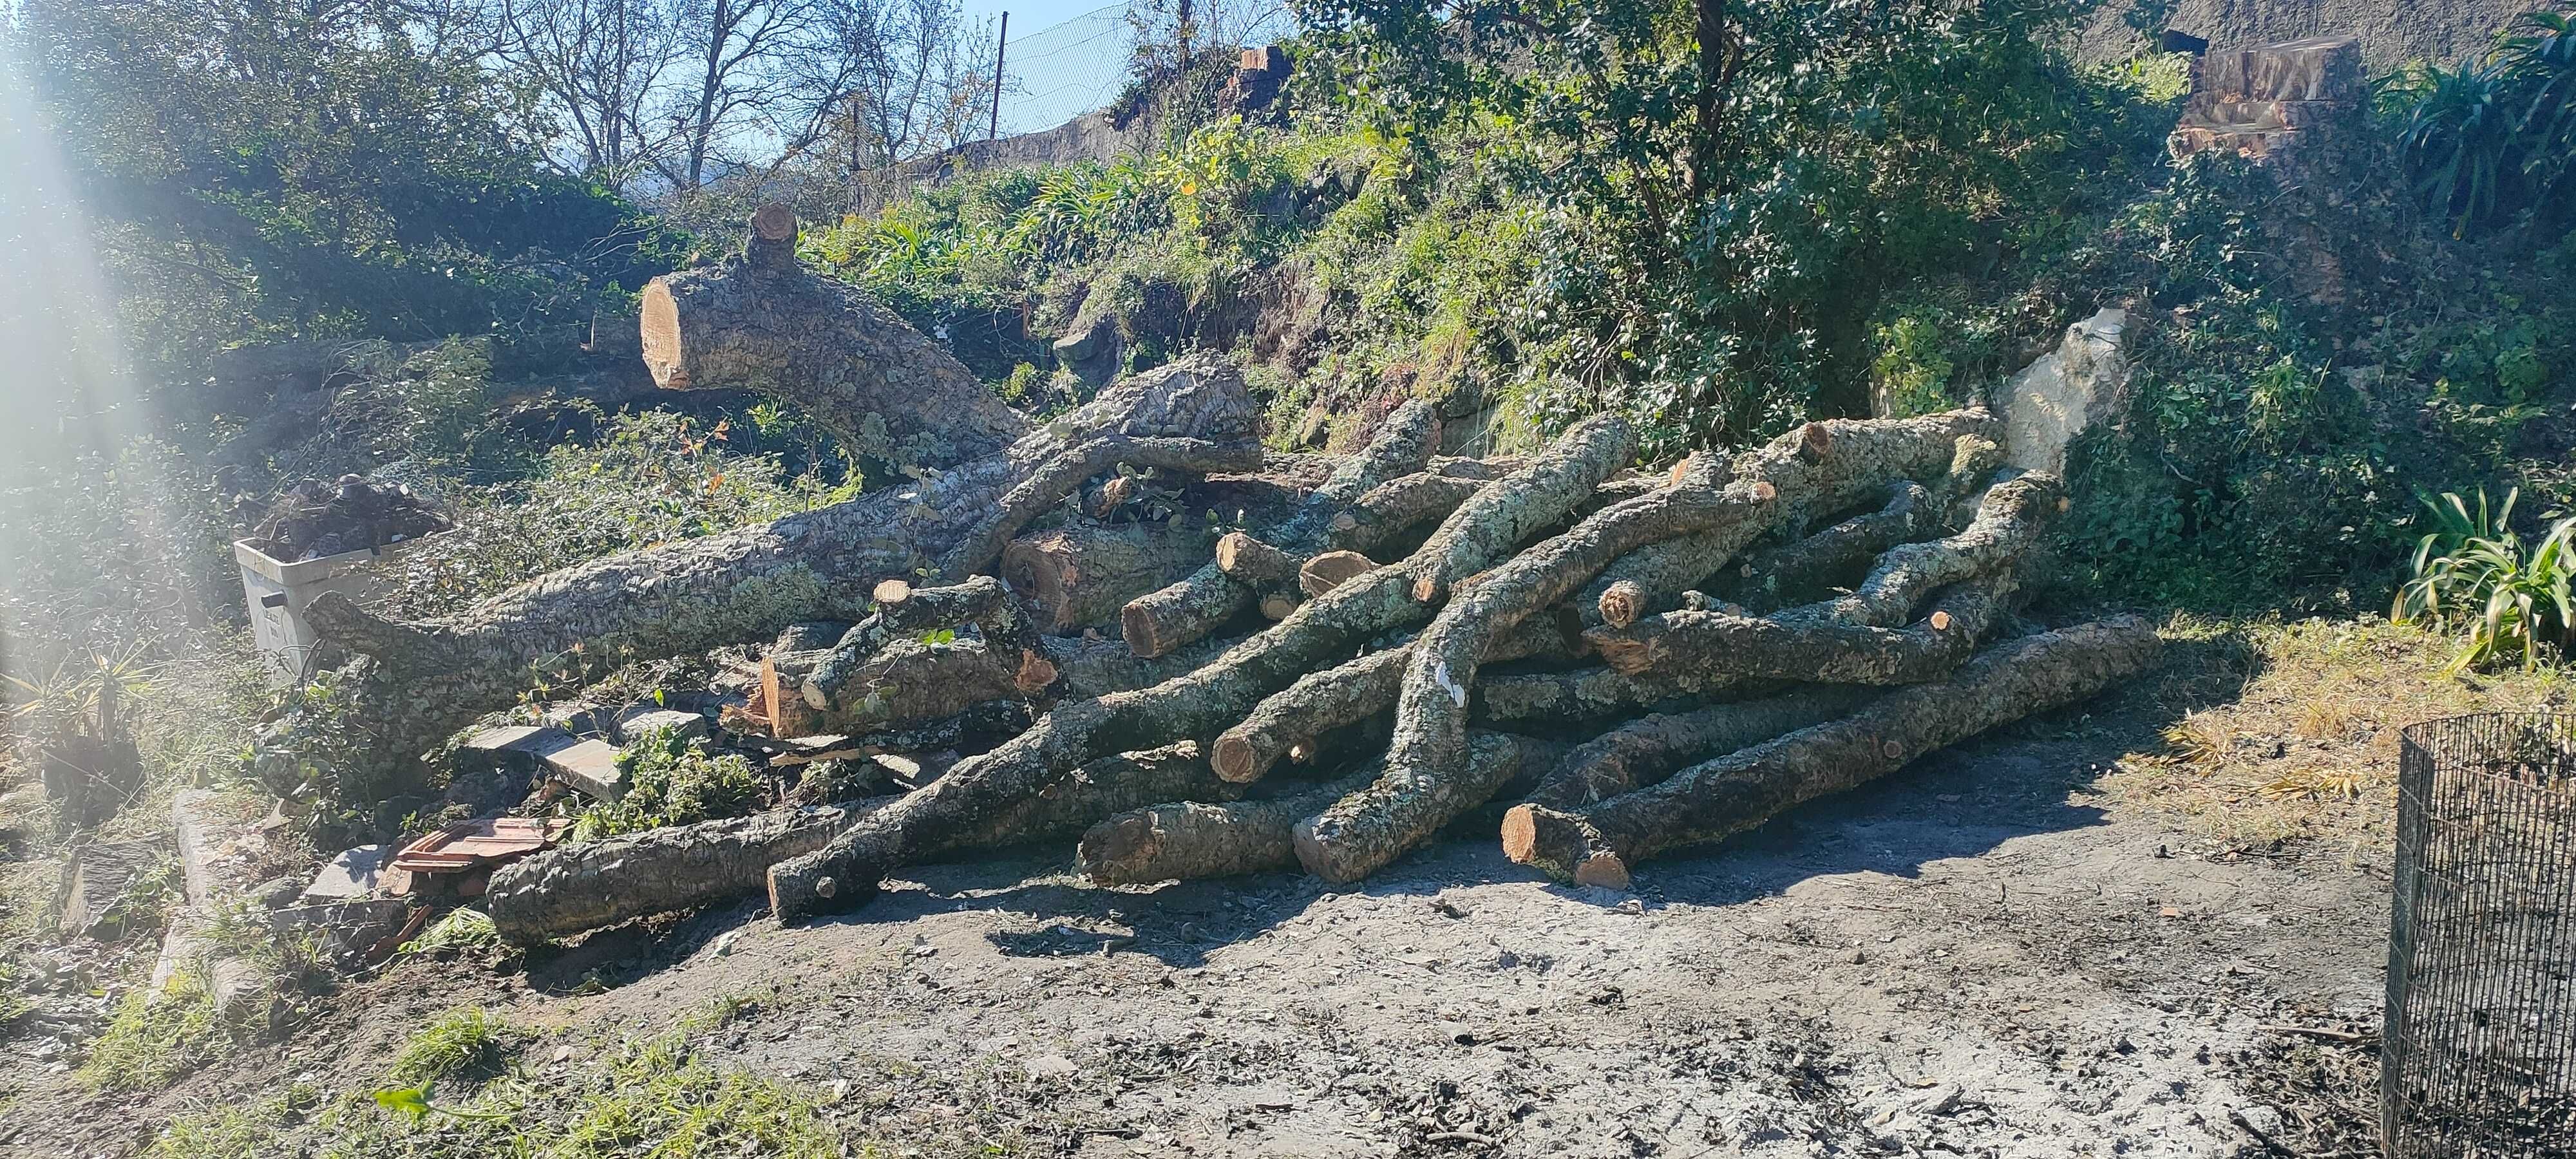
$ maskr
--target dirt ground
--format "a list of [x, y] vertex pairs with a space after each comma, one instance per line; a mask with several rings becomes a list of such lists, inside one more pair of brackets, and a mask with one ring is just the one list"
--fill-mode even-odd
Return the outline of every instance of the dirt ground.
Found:
[[918, 870], [852, 918], [781, 930], [752, 903], [656, 929], [616, 930], [509, 971], [417, 961], [347, 991], [286, 1045], [251, 1051], [138, 1106], [44, 1078], [6, 1110], [0, 1152], [115, 1156], [146, 1147], [162, 1122], [289, 1082], [356, 1085], [420, 1022], [462, 1001], [548, 1031], [522, 1065], [572, 1067], [616, 1036], [657, 1032], [729, 995], [701, 1056], [825, 1092], [837, 1125], [896, 1154], [1291, 1156], [2255, 1156], [2311, 1119], [2368, 1104], [2368, 1091], [2298, 1092], [2276, 1064], [2300, 1041], [2346, 1042], [2276, 1029], [2375, 1030], [2386, 924], [2384, 870], [2225, 848], [2113, 807], [2089, 788], [2143, 726], [2067, 716], [1935, 756], [1863, 793], [1803, 809], [1717, 851], [1647, 865], [1633, 895], [1564, 889], [1504, 861], [1490, 840], [1450, 840], [1353, 889], [1286, 874], [1140, 890], [1095, 889], [1040, 854]]

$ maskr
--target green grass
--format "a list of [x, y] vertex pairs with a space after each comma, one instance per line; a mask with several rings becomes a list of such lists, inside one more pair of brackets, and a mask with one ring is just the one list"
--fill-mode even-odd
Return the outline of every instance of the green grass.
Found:
[[386, 1073], [394, 1082], [415, 1084], [441, 1081], [493, 1071], [528, 1035], [482, 1008], [462, 1007], [440, 1016], [414, 1035]]
[[91, 1044], [90, 1053], [79, 1073], [81, 1081], [95, 1090], [129, 1092], [157, 1089], [219, 1057], [226, 1041], [213, 994], [200, 974], [182, 970], [156, 994], [148, 987], [137, 987], [127, 995], [105, 1031]]
[[[403, 1114], [363, 1092], [322, 1100], [304, 1087], [249, 1107], [234, 1107], [173, 1122], [148, 1153], [155, 1159], [239, 1159], [287, 1154], [337, 1157], [400, 1155], [424, 1159], [483, 1159], [493, 1155], [541, 1159], [710, 1159], [751, 1156], [809, 1159], [885, 1153], [846, 1136], [829, 1121], [819, 1100], [797, 1087], [737, 1069], [713, 1067], [693, 1055], [678, 1034], [626, 1043], [605, 1065], [538, 1077], [515, 1074], [497, 1077], [463, 1101], [442, 1100], [431, 1077], [421, 1114]], [[506, 1029], [472, 1011], [445, 1015], [416, 1037], [395, 1071], [426, 1075], [438, 1068], [466, 1065], [461, 1052], [490, 1046]]]

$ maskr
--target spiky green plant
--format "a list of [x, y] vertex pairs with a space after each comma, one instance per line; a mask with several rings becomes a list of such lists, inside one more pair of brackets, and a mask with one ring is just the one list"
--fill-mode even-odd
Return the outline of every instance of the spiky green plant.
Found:
[[2519, 658], [2527, 671], [2563, 657], [2576, 628], [2576, 516], [2558, 519], [2529, 547], [2510, 524], [2518, 489], [2492, 508], [2481, 490], [2474, 509], [2455, 492], [2425, 502], [2435, 515], [2435, 528], [2420, 541], [2411, 577], [2398, 591], [2391, 618], [2399, 623], [2416, 622], [2464, 634], [2462, 646], [2448, 667], [2452, 672]]

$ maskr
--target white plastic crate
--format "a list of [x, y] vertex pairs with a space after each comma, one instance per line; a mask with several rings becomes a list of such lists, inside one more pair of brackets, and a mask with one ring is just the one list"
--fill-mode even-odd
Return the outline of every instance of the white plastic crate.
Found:
[[313, 598], [326, 591], [338, 591], [363, 602], [384, 589], [387, 577], [383, 564], [435, 536], [424, 537], [399, 543], [296, 562], [277, 561], [242, 540], [233, 544], [261, 665], [271, 687], [284, 688], [300, 683], [311, 676], [311, 658], [321, 639], [302, 614]]

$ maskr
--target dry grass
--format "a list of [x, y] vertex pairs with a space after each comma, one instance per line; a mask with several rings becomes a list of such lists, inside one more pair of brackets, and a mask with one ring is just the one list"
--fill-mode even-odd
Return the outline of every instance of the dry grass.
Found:
[[2399, 729], [2416, 721], [2461, 713], [2547, 707], [2568, 703], [2570, 683], [2559, 671], [2441, 674], [2454, 646], [2445, 639], [2378, 619], [2276, 623], [2219, 622], [2179, 615], [2164, 628], [2173, 660], [2155, 694], [2159, 709], [2172, 715], [2159, 748], [2127, 754], [2100, 788], [2131, 807], [2168, 815], [2231, 846], [2252, 847], [2307, 840], [2356, 860], [2392, 846]]

